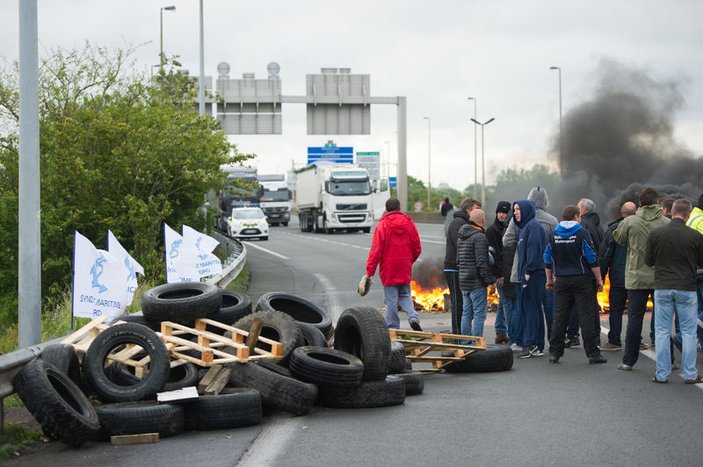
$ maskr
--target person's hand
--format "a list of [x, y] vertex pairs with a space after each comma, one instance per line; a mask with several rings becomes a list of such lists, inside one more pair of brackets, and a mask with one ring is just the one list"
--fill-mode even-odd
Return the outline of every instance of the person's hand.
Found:
[[496, 292], [496, 284], [491, 284], [488, 286], [489, 294], [495, 294]]
[[602, 292], [604, 287], [603, 281], [601, 280], [597, 280], [597, 288], [598, 292]]
[[552, 280], [547, 282], [545, 288], [548, 290], [553, 290], [555, 285], [555, 281], [553, 278]]
[[495, 286], [501, 288], [505, 285], [505, 280], [502, 276], [501, 278], [498, 278], [495, 283]]
[[357, 291], [360, 296], [364, 296], [368, 293], [371, 286], [371, 279], [368, 275], [363, 275], [358, 285]]
[[529, 281], [530, 277], [530, 275], [529, 274], [525, 274], [524, 277], [526, 281]]

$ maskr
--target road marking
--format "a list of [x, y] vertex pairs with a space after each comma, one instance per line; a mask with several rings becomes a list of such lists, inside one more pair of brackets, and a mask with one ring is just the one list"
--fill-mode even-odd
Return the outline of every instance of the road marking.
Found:
[[[656, 363], [656, 353], [650, 349], [645, 350], [641, 350], [638, 352]], [[605, 327], [601, 325], [601, 334], [607, 335], [611, 329]], [[703, 390], [703, 384], [695, 384], [694, 386], [699, 389]], [[682, 375], [678, 375], [683, 379], [684, 379]], [[622, 350], [624, 353], [624, 344]], [[673, 370], [672, 373], [673, 375]]]
[[283, 232], [283, 234], [292, 236], [308, 240], [319, 241], [338, 245], [348, 247], [360, 249], [365, 250], [369, 250], [370, 248], [338, 241], [327, 238], [318, 238], [308, 235], [294, 234]]
[[250, 247], [250, 246], [254, 248], [265, 252], [282, 259], [285, 260], [290, 260], [290, 258], [280, 254], [268, 249], [252, 243], [243, 243], [244, 247], [246, 248]]
[[302, 425], [303, 421], [301, 417], [283, 419], [279, 418], [272, 420], [272, 422], [254, 441], [249, 447], [236, 466], [247, 467], [257, 467], [282, 462], [285, 460], [286, 451], [293, 437], [302, 429], [307, 428]]
[[332, 283], [327, 277], [320, 273], [314, 273], [314, 275], [322, 285], [325, 290], [325, 295], [329, 301], [331, 316], [334, 323], [336, 323], [337, 319], [341, 314], [343, 308], [339, 301], [336, 287]]
[[421, 236], [421, 241], [426, 243], [430, 243], [442, 245], [444, 245], [447, 243], [444, 241], [440, 241], [428, 240], [422, 237]]
[[428, 235], [424, 235], [423, 237], [428, 238], [433, 238], [437, 239], [444, 240], [446, 241], [445, 236]]

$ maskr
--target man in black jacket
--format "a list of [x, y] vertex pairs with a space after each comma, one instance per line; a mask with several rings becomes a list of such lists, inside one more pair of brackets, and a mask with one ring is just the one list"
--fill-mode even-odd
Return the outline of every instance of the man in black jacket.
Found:
[[608, 274], [610, 284], [609, 293], [609, 320], [610, 330], [608, 334], [608, 341], [600, 350], [607, 351], [619, 351], [622, 347], [621, 333], [622, 329], [622, 319], [627, 299], [627, 292], [625, 288], [625, 272], [627, 253], [627, 246], [618, 244], [613, 238], [613, 233], [624, 218], [636, 214], [637, 206], [632, 202], [625, 202], [620, 209], [620, 217], [615, 221], [609, 224], [601, 248], [600, 265], [603, 281]]
[[487, 308], [487, 287], [495, 285], [496, 279], [492, 273], [489, 261], [489, 244], [483, 229], [485, 222], [485, 213], [480, 209], [473, 209], [470, 214], [470, 223], [462, 226], [459, 231], [457, 245], [457, 263], [459, 270], [459, 282], [462, 296], [463, 308], [461, 323], [461, 334], [482, 337]]
[[671, 223], [652, 231], [648, 236], [645, 253], [645, 264], [654, 267], [654, 297], [656, 313], [655, 318], [656, 345], [656, 372], [652, 382], [666, 383], [671, 372], [671, 346], [661, 344], [670, 340], [673, 314], [678, 315], [682, 340], [682, 370], [684, 379], [687, 384], [703, 384], [703, 378], [698, 373], [696, 365], [697, 293], [697, 283], [696, 270], [703, 266], [703, 235], [685, 226], [692, 209], [690, 201], [681, 198], [673, 203]]
[[496, 208], [496, 216], [493, 222], [486, 231], [486, 235], [489, 244], [489, 248], [493, 250], [493, 255], [495, 262], [491, 267], [493, 274], [497, 279], [496, 286], [499, 298], [499, 302], [496, 313], [495, 328], [496, 335], [495, 340], [495, 344], [508, 343], [508, 324], [511, 319], [514, 305], [514, 301], [509, 297], [506, 288], [511, 287], [510, 280], [510, 268], [506, 272], [503, 263], [503, 248], [502, 239], [508, 222], [511, 205], [509, 201], [500, 201]]
[[464, 225], [469, 223], [469, 214], [476, 207], [481, 208], [480, 202], [472, 198], [465, 198], [461, 203], [459, 209], [454, 212], [452, 221], [449, 225], [446, 236], [446, 247], [444, 265], [444, 270], [445, 276], [450, 293], [452, 326], [451, 331], [455, 334], [460, 334], [461, 330], [461, 318], [463, 306], [461, 292], [459, 286], [459, 274], [457, 264], [457, 240], [459, 229]]

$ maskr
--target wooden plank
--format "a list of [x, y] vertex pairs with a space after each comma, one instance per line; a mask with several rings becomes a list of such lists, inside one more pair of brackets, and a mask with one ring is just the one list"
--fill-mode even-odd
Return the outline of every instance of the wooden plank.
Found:
[[66, 344], [73, 344], [79, 341], [95, 328], [97, 326], [104, 323], [108, 316], [102, 316], [93, 320], [81, 328], [65, 338], [61, 343]]
[[110, 437], [111, 445], [117, 445], [150, 444], [159, 442], [159, 433], [141, 433], [143, 434], [121, 435], [114, 435]]
[[263, 328], [263, 320], [259, 318], [253, 318], [249, 331], [249, 334], [245, 343], [247, 346], [250, 353], [253, 353], [257, 343], [258, 339]]
[[225, 366], [222, 370], [218, 372], [214, 379], [210, 383], [204, 390], [204, 395], [216, 395], [220, 393], [229, 382], [232, 369]]
[[216, 365], [209, 368], [209, 369], [200, 381], [197, 386], [199, 394], [204, 394], [205, 389], [214, 381], [218, 374], [222, 371], [224, 367], [220, 365]]

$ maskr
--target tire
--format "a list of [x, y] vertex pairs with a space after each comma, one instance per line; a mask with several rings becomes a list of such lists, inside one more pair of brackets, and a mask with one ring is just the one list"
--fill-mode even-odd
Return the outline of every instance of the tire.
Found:
[[261, 394], [262, 402], [264, 406], [298, 415], [304, 415], [312, 411], [317, 397], [317, 389], [315, 385], [303, 382], [266, 368], [262, 365], [249, 363], [236, 363], [231, 366], [232, 371], [230, 381], [232, 385], [248, 387], [258, 390]]
[[513, 365], [513, 353], [507, 345], [488, 345], [486, 350], [476, 352], [462, 361], [455, 362], [445, 367], [445, 371], [451, 373], [493, 372], [510, 370]]
[[131, 314], [118, 317], [117, 319], [125, 322], [138, 324], [143, 325], [156, 332], [160, 332], [161, 328], [160, 322], [147, 320], [144, 316], [140, 315]]
[[391, 344], [388, 374], [398, 374], [406, 372], [406, 350], [403, 344], [398, 342], [392, 341]]
[[291, 357], [289, 368], [292, 375], [297, 379], [322, 386], [349, 387], [356, 387], [360, 385], [364, 369], [363, 364], [360, 359], [350, 354], [332, 348], [308, 346], [296, 348]]
[[13, 378], [13, 387], [28, 410], [40, 424], [43, 431], [53, 438], [61, 441], [71, 447], [78, 447], [94, 437], [99, 429], [98, 417], [91, 403], [76, 384], [62, 371], [52, 364], [41, 359], [34, 359], [25, 365], [19, 373]]
[[422, 373], [418, 372], [409, 372], [405, 373], [400, 373], [393, 376], [401, 378], [404, 382], [405, 386], [405, 390], [406, 396], [418, 395], [423, 393], [424, 389], [424, 378]]
[[382, 407], [402, 404], [405, 399], [405, 384], [403, 380], [396, 376], [390, 375], [385, 380], [377, 381], [364, 381], [360, 386], [353, 388], [341, 388], [325, 386], [320, 388], [320, 395], [319, 400], [321, 405], [325, 407], [336, 408], [365, 408]]
[[222, 301], [221, 296], [221, 291], [217, 286], [196, 282], [176, 283], [159, 285], [145, 292], [141, 299], [142, 313], [147, 320], [160, 322], [165, 321], [172, 321], [185, 324], [191, 324], [196, 319], [210, 317], [220, 310]]
[[147, 433], [159, 433], [159, 438], [164, 438], [176, 435], [184, 431], [184, 410], [180, 405], [167, 403], [161, 404], [151, 401], [138, 401], [104, 404], [95, 408], [100, 422], [100, 430], [96, 438], [100, 440], [108, 440], [111, 435], [125, 435]]
[[[169, 358], [166, 348], [155, 332], [143, 326], [133, 323], [113, 325], [97, 335], [89, 347], [84, 357], [83, 370], [85, 376], [98, 396], [104, 401], [115, 402], [130, 402], [151, 398], [165, 386], [170, 369]], [[148, 371], [144, 377], [134, 384], [123, 385], [112, 381], [106, 371], [107, 358], [110, 352], [127, 344], [138, 344], [150, 358]]]
[[[264, 324], [260, 335], [267, 338], [275, 340], [281, 343], [283, 348], [283, 355], [279, 362], [281, 365], [286, 366], [294, 349], [302, 345], [303, 340], [300, 328], [295, 320], [287, 314], [277, 311], [261, 311], [246, 316], [242, 318], [235, 323], [234, 327], [247, 331], [251, 328], [252, 321], [257, 318], [262, 319]], [[268, 351], [271, 347], [269, 345], [259, 341], [256, 346]]]
[[262, 409], [261, 394], [257, 390], [249, 388], [225, 388], [219, 395], [200, 396], [197, 400], [184, 404], [186, 424], [186, 430], [215, 430], [249, 426], [259, 424], [262, 418]]
[[326, 337], [331, 336], [332, 330], [332, 321], [327, 312], [312, 302], [299, 296], [287, 293], [279, 292], [270, 292], [262, 295], [257, 302], [256, 309], [260, 311], [267, 311], [276, 310], [287, 314], [297, 321], [310, 324], [318, 328]]
[[361, 359], [364, 365], [363, 381], [384, 381], [388, 373], [391, 344], [384, 317], [376, 309], [368, 307], [354, 307], [344, 311], [337, 322], [337, 327], [334, 334], [334, 348], [354, 355]]
[[187, 362], [187, 363], [171, 368], [168, 375], [167, 381], [163, 388], [163, 391], [172, 391], [191, 386], [196, 386], [199, 381], [197, 368], [193, 363]]
[[319, 329], [312, 325], [308, 323], [298, 322], [301, 332], [303, 339], [303, 346], [330, 347], [325, 337]]
[[[237, 321], [247, 315], [252, 314], [252, 303], [251, 299], [248, 295], [238, 292], [223, 290], [221, 291], [222, 303], [220, 310], [209, 318], [211, 319], [231, 326]], [[223, 335], [225, 331], [220, 328], [208, 325], [205, 330], [219, 335]]]
[[81, 375], [81, 368], [78, 356], [73, 346], [65, 344], [50, 344], [42, 350], [40, 359], [53, 365], [69, 377], [79, 388], [84, 389], [84, 382]]

